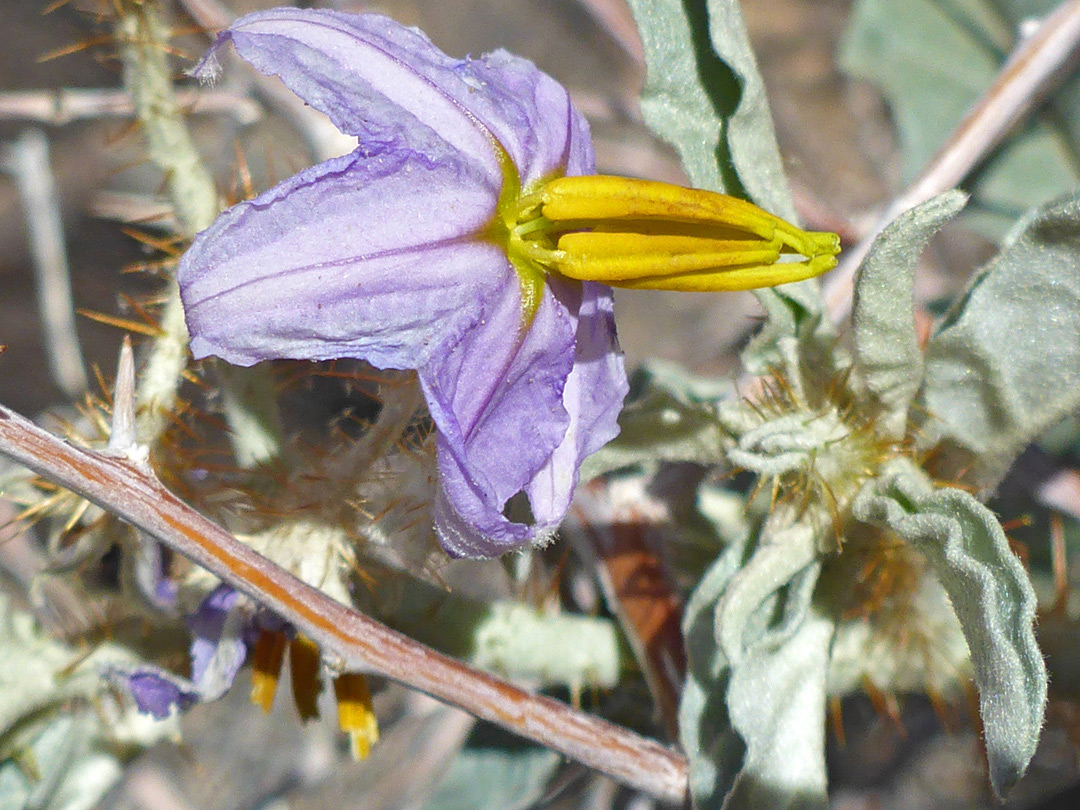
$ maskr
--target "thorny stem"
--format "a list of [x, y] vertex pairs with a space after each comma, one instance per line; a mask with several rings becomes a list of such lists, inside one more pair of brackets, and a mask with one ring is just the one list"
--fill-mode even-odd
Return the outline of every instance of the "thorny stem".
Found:
[[343, 606], [251, 550], [232, 535], [185, 504], [162, 485], [132, 447], [124, 455], [97, 453], [68, 445], [7, 408], [0, 406], [0, 453], [80, 495], [144, 531], [282, 616], [319, 645], [328, 664], [336, 669], [376, 673], [433, 696], [520, 735], [558, 751], [621, 782], [667, 802], [684, 803], [688, 791], [686, 758], [656, 742], [544, 696], [535, 695], [434, 651], [372, 619]]
[[[146, 137], [150, 159], [163, 173], [168, 194], [183, 234], [189, 237], [210, 226], [220, 209], [214, 178], [206, 168], [194, 144], [175, 93], [165, 47], [169, 34], [151, 3], [124, 3], [117, 27], [124, 69], [124, 82]], [[161, 334], [155, 339], [146, 362], [138, 392], [139, 437], [152, 446], [167, 426], [167, 412], [173, 407], [188, 360], [188, 335], [176, 280], [170, 281], [161, 322]], [[271, 460], [281, 453], [281, 428], [271, 384], [264, 370], [230, 369], [222, 373], [225, 413], [238, 463], [247, 467]]]
[[992, 85], [959, 125], [947, 142], [917, 178], [881, 214], [875, 224], [856, 246], [846, 251], [839, 265], [824, 282], [825, 305], [835, 321], [843, 320], [850, 311], [855, 273], [866, 256], [875, 237], [900, 214], [940, 193], [956, 187], [1037, 104], [1074, 55], [1080, 40], [1080, 0], [1067, 0], [1045, 18], [1036, 30], [1019, 44], [1003, 67]]
[[134, 103], [137, 117], [144, 130], [150, 159], [164, 174], [166, 187], [184, 234], [190, 236], [210, 225], [218, 213], [218, 197], [213, 177], [203, 163], [190, 135], [172, 85], [172, 72], [165, 47], [168, 40], [167, 30], [151, 3], [123, 3], [124, 12], [116, 25], [124, 68], [124, 84]]

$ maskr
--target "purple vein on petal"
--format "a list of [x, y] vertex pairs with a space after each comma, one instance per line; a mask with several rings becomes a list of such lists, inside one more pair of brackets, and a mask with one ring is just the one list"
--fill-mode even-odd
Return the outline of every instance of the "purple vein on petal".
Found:
[[[189, 313], [203, 305], [251, 286], [266, 282], [272, 279], [279, 279], [300, 273], [319, 269], [349, 266], [361, 262], [415, 253], [420, 253], [474, 241], [475, 235], [466, 234], [411, 246], [392, 248], [367, 254], [295, 266], [260, 275], [243, 281], [186, 305], [186, 309]], [[421, 285], [411, 284], [409, 288], [417, 290], [423, 289]], [[437, 289], [442, 285], [432, 285], [431, 289]]]
[[559, 165], [561, 169], [559, 173], [564, 174], [568, 168], [572, 146], [574, 130], [573, 122], [574, 116], [574, 108], [569, 93], [566, 94], [567, 122], [566, 133]]

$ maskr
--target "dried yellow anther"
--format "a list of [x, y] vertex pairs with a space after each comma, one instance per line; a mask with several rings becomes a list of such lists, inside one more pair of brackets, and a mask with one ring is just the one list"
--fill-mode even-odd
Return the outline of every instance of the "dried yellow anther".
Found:
[[305, 636], [299, 634], [292, 639], [289, 650], [291, 679], [294, 701], [301, 720], [305, 721], [319, 717], [317, 701], [322, 688], [321, 671], [321, 654], [316, 644]]
[[252, 657], [252, 683], [250, 695], [251, 702], [261, 708], [266, 713], [270, 712], [276, 692], [286, 647], [286, 639], [283, 633], [275, 631], [261, 630], [255, 642]]
[[378, 723], [372, 708], [371, 694], [365, 677], [358, 673], [343, 673], [335, 678], [334, 682], [339, 728], [349, 734], [352, 755], [355, 760], [366, 759], [372, 747], [379, 739]]

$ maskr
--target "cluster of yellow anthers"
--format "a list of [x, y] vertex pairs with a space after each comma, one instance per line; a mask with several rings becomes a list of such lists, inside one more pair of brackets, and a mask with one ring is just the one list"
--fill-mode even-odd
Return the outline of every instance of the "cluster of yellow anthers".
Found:
[[[305, 637], [298, 635], [289, 640], [283, 632], [262, 629], [255, 643], [252, 659], [252, 678], [251, 701], [268, 713], [273, 703], [287, 646], [288, 647], [293, 698], [302, 721], [318, 717], [317, 700], [322, 684], [320, 676], [321, 658], [317, 645]], [[338, 673], [333, 679], [339, 728], [349, 734], [353, 759], [365, 759], [379, 738], [378, 724], [372, 706], [370, 690], [364, 675], [357, 673]]]
[[631, 178], [594, 175], [555, 178], [533, 193], [522, 195], [504, 215], [509, 232], [508, 255], [571, 278], [596, 281], [623, 288], [693, 291], [731, 291], [769, 286], [812, 278], [834, 267], [841, 246], [837, 234], [804, 231], [744, 200], [703, 190]]

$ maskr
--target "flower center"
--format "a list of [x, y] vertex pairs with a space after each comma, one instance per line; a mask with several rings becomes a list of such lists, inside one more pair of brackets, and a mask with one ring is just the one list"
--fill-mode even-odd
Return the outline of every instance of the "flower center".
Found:
[[836, 234], [804, 231], [746, 201], [719, 194], [637, 179], [595, 175], [554, 178], [523, 194], [505, 195], [498, 212], [509, 258], [521, 272], [532, 274], [554, 273], [570, 278], [632, 288], [708, 291], [748, 289], [796, 281], [819, 275], [835, 266], [840, 247]]
[[502, 151], [503, 183], [495, 217], [486, 235], [504, 249], [522, 284], [523, 323], [527, 327], [539, 303], [547, 274], [629, 288], [698, 291], [741, 290], [793, 282], [816, 276], [836, 266], [840, 245], [836, 234], [804, 231], [746, 201], [716, 193], [645, 180], [600, 175], [555, 177], [523, 190], [514, 162]]
[[541, 300], [546, 275], [551, 266], [534, 242], [544, 238], [544, 226], [529, 226], [530, 220], [539, 218], [536, 203], [529, 202], [537, 195], [522, 193], [520, 177], [511, 159], [500, 146], [497, 151], [502, 169], [503, 181], [494, 219], [489, 226], [486, 236], [504, 249], [508, 259], [518, 275], [522, 297], [522, 328], [528, 328]]

